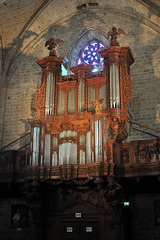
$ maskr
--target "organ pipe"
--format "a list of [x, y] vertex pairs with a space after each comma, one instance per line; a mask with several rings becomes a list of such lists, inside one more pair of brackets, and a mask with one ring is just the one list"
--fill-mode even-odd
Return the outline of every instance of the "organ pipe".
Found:
[[95, 123], [95, 160], [98, 161], [98, 156], [102, 155], [102, 125], [101, 120], [97, 120]]
[[38, 165], [39, 155], [39, 150], [40, 134], [40, 127], [34, 127], [33, 134], [33, 145], [32, 160], [32, 165]]
[[51, 73], [49, 73], [47, 77], [46, 92], [46, 96], [45, 111], [45, 115], [53, 115], [54, 109], [54, 103], [55, 87], [55, 78], [53, 74]]
[[45, 147], [44, 156], [45, 164], [46, 166], [50, 166], [50, 157], [51, 143], [51, 135], [49, 134], [45, 134]]
[[116, 65], [114, 64], [113, 63], [110, 67], [110, 108], [120, 108], [120, 95], [119, 78], [119, 71]]
[[82, 80], [81, 79], [79, 85], [78, 100], [78, 104], [79, 112], [83, 112], [84, 110], [84, 84]]
[[87, 163], [90, 163], [91, 161], [91, 134], [89, 131], [86, 135], [86, 151]]

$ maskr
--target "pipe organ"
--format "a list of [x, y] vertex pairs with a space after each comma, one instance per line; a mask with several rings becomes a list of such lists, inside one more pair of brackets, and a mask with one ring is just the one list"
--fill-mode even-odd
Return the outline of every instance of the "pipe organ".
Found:
[[[103, 174], [108, 174], [107, 166], [114, 167], [113, 156], [113, 141], [123, 141], [127, 135], [123, 135], [123, 129], [126, 124], [129, 115], [128, 110], [128, 106], [131, 101], [132, 95], [132, 80], [129, 74], [130, 65], [135, 61], [129, 47], [112, 46], [98, 52], [104, 59], [104, 69], [99, 72], [91, 72], [93, 66], [82, 64], [71, 67], [71, 71], [75, 74], [61, 77], [61, 65], [65, 57], [49, 56], [37, 61], [38, 65], [42, 68], [42, 74], [41, 87], [36, 91], [35, 107], [39, 115], [37, 119], [31, 122], [31, 129], [30, 165], [47, 169], [49, 176], [55, 178], [64, 177], [65, 174], [71, 174], [72, 171], [77, 177], [78, 171], [81, 171], [81, 176], [85, 177], [89, 174], [95, 175], [99, 174], [100, 170], [94, 170], [91, 174], [89, 169], [96, 169], [103, 164]], [[91, 105], [91, 100], [96, 103]], [[99, 99], [104, 99], [100, 103]], [[110, 169], [110, 174], [113, 172]]]
[[113, 63], [110, 67], [110, 106], [111, 110], [113, 108], [120, 108], [120, 96], [119, 79], [119, 70], [117, 66]]
[[53, 115], [54, 111], [54, 103], [55, 87], [55, 78], [53, 74], [54, 73], [50, 73], [47, 75], [46, 88], [46, 92], [45, 107], [45, 115]]
[[32, 163], [33, 165], [37, 165], [39, 160], [39, 149], [40, 133], [40, 127], [36, 126], [33, 128], [33, 141], [31, 142], [33, 151], [32, 154]]

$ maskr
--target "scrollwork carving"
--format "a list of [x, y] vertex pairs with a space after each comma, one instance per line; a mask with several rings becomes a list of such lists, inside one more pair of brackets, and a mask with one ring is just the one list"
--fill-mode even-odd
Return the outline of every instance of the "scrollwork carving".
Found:
[[107, 80], [107, 77], [100, 77], [102, 78], [98, 77], [96, 78], [92, 78], [86, 79], [88, 83], [88, 86], [96, 90], [97, 89], [99, 89], [105, 85]]
[[57, 83], [58, 86], [61, 91], [65, 93], [67, 92], [68, 93], [74, 89], [76, 87], [77, 81], [63, 81], [65, 82], [61, 82]]
[[[36, 115], [38, 112], [38, 116], [36, 117], [40, 116], [40, 112], [42, 115], [44, 113], [45, 105], [46, 88], [46, 81], [44, 81], [41, 86], [36, 92], [35, 105], [36, 110], [37, 112]], [[38, 111], [39, 109], [40, 111], [39, 113]]]

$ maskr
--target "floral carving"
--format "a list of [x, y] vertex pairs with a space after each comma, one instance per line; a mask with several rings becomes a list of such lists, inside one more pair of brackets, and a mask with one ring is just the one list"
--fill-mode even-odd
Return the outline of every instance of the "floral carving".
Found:
[[112, 117], [111, 122], [111, 128], [113, 132], [113, 134], [117, 135], [121, 126], [121, 122], [120, 118], [116, 117]]
[[45, 103], [45, 99], [46, 91], [45, 93], [46, 89], [46, 82], [44, 81], [41, 86], [36, 92], [35, 105], [36, 109], [42, 111], [40, 112], [44, 113]]
[[126, 76], [125, 72], [125, 68], [123, 65], [121, 76], [121, 103], [124, 109], [128, 109], [128, 104], [131, 102], [132, 98], [133, 89], [132, 84], [132, 78], [127, 74]]
[[57, 83], [57, 84], [59, 88], [59, 90], [60, 90], [65, 93], [67, 92], [68, 93], [73, 90], [76, 86], [77, 81], [63, 81], [65, 82], [61, 82]]
[[71, 122], [67, 121], [63, 121], [65, 122], [62, 122], [60, 126], [62, 130], [71, 130], [75, 129], [75, 125]]
[[88, 86], [96, 90], [97, 89], [98, 89], [102, 87], [106, 84], [107, 77], [96, 77], [92, 78], [86, 79], [88, 83]]

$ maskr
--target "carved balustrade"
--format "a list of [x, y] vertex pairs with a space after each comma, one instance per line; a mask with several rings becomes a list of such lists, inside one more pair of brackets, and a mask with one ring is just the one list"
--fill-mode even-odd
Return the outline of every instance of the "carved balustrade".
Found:
[[18, 181], [26, 179], [61, 179], [103, 177], [117, 175], [121, 177], [134, 177], [140, 175], [151, 175], [155, 174], [159, 175], [159, 170], [160, 144], [158, 140], [134, 141], [130, 143], [120, 143], [127, 138], [130, 131], [130, 123], [131, 117], [128, 110], [132, 97], [132, 79], [130, 75], [130, 66], [135, 62], [131, 51], [129, 47], [120, 47], [117, 41], [109, 47], [98, 52], [104, 59], [104, 64], [103, 71], [92, 73], [93, 66], [82, 64], [74, 66], [70, 68], [74, 75], [62, 76], [61, 69], [61, 65], [64, 61], [64, 57], [58, 57], [55, 47], [55, 42], [60, 40], [51, 39], [45, 43], [47, 47], [49, 44], [50, 56], [44, 58], [36, 61], [42, 69], [42, 76], [41, 85], [36, 93], [34, 113], [36, 118], [31, 123], [31, 137], [30, 150], [25, 154], [18, 152], [10, 155], [9, 160], [5, 160], [5, 153], [3, 153], [0, 162], [0, 171], [10, 171], [14, 178]]
[[[111, 161], [112, 157], [108, 155], [107, 157], [107, 161], [98, 161], [94, 163], [85, 164], [79, 165], [70, 164], [55, 166], [30, 166], [29, 149], [17, 152], [12, 150], [3, 152], [0, 155], [0, 182], [10, 182], [14, 180], [17, 181], [22, 181], [28, 179], [69, 179], [100, 177], [114, 175], [121, 177], [132, 177], [145, 176], [160, 175], [160, 139], [153, 139], [151, 140], [133, 141], [129, 143], [118, 144], [114, 147], [113, 162]], [[108, 148], [111, 146], [107, 146]]]
[[133, 141], [129, 143], [119, 144], [119, 145], [115, 147], [115, 154], [114, 158], [117, 165], [117, 170], [116, 174], [126, 177], [145, 176], [154, 175], [158, 175], [160, 174], [159, 169], [160, 171], [160, 140], [158, 139], [152, 139], [154, 140], [149, 140]]

